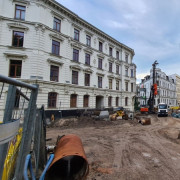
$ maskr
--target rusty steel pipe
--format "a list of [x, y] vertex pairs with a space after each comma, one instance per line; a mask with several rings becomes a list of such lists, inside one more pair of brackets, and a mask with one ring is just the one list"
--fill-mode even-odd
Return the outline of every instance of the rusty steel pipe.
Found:
[[71, 134], [62, 137], [57, 144], [54, 154], [55, 155], [54, 159], [49, 168], [46, 175], [46, 180], [85, 180], [89, 172], [89, 167], [87, 159], [84, 150], [81, 140], [78, 136]]

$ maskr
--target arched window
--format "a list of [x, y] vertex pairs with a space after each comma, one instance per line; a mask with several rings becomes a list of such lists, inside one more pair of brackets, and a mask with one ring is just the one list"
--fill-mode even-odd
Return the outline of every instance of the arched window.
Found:
[[55, 92], [51, 92], [49, 93], [48, 94], [48, 108], [56, 108], [57, 98], [57, 93]]

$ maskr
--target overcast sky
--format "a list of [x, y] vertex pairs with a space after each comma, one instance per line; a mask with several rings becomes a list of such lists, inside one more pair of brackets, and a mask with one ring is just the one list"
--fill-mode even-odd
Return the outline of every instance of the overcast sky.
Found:
[[146, 75], [150, 73], [150, 69], [152, 68], [152, 64], [156, 59], [160, 65], [156, 66], [169, 75], [177, 73], [180, 76], [180, 19], [179, 21], [180, 13], [180, 1], [178, 0], [107, 0], [56, 0], [61, 4], [75, 13], [83, 19], [90, 23], [114, 38], [133, 49], [134, 49], [135, 53], [133, 61], [137, 66], [137, 82]]

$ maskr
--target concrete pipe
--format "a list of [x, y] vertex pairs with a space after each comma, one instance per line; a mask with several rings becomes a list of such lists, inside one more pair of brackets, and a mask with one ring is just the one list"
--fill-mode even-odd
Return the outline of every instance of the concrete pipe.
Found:
[[89, 171], [89, 167], [82, 144], [81, 140], [78, 136], [70, 134], [62, 137], [57, 144], [54, 155], [55, 155], [54, 159], [49, 168], [46, 174], [46, 180], [85, 180], [87, 176]]

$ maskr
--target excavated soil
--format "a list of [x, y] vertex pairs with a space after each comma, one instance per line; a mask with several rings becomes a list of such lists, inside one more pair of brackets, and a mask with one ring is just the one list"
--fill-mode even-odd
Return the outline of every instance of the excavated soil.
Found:
[[49, 145], [55, 145], [58, 135], [71, 134], [76, 134], [81, 138], [86, 154], [89, 163], [90, 169], [88, 180], [165, 180], [179, 180], [180, 178], [180, 119], [169, 117], [158, 117], [155, 115], [145, 116], [151, 118], [151, 125], [142, 125], [138, 123], [138, 119], [130, 120], [106, 121], [96, 121], [89, 117], [62, 119], [54, 123], [52, 127], [47, 128], [47, 138], [53, 138], [46, 143]]

